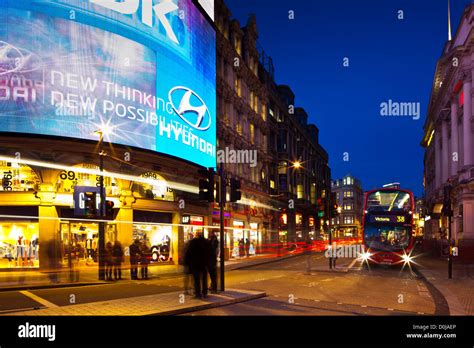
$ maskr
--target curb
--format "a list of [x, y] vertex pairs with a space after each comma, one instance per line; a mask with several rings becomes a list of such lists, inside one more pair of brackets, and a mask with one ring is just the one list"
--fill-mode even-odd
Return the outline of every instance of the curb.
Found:
[[254, 294], [239, 298], [229, 299], [219, 302], [210, 303], [187, 308], [178, 309], [170, 310], [165, 311], [154, 314], [149, 314], [144, 316], [164, 316], [177, 315], [189, 313], [199, 311], [216, 308], [223, 307], [235, 304], [246, 302], [265, 297], [267, 296], [265, 292]]
[[426, 285], [434, 301], [435, 305], [435, 311], [434, 316], [446, 316], [453, 315], [451, 308], [454, 306], [449, 304], [447, 297], [439, 288], [429, 281], [423, 272], [417, 267], [413, 265], [413, 270]]

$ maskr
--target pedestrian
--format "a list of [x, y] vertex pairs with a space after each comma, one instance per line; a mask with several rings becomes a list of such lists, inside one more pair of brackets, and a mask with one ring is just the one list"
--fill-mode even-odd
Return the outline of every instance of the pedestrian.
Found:
[[130, 245], [129, 249], [130, 257], [130, 271], [131, 279], [133, 280], [137, 280], [138, 278], [138, 262], [140, 261], [141, 257], [140, 243], [138, 239], [138, 238]]
[[146, 239], [144, 239], [140, 246], [141, 252], [140, 266], [141, 276], [142, 279], [149, 279], [148, 276], [148, 266], [150, 262], [150, 258], [151, 256], [149, 250], [150, 249], [147, 244]]
[[251, 244], [248, 238], [247, 238], [245, 242], [245, 251], [246, 257], [249, 257], [250, 255], [250, 246]]
[[194, 298], [207, 298], [208, 286], [207, 275], [210, 257], [210, 245], [209, 241], [205, 239], [201, 232], [197, 232], [195, 237], [190, 243], [188, 251], [188, 257], [191, 273], [193, 274], [194, 284]]
[[209, 231], [210, 256], [208, 270], [211, 282], [210, 289], [211, 293], [217, 293], [217, 259], [219, 252], [219, 242], [217, 237], [214, 231]]
[[124, 257], [123, 249], [121, 244], [119, 241], [115, 241], [113, 247], [112, 251], [113, 261], [113, 267], [114, 267], [113, 271], [115, 280], [122, 280], [122, 264]]
[[191, 275], [190, 267], [189, 246], [192, 239], [187, 241], [186, 242], [183, 249], [184, 260], [183, 258], [184, 272], [184, 292], [186, 295], [190, 295], [189, 290], [190, 286], [189, 286]]
[[110, 280], [109, 281], [113, 280], [112, 276], [113, 260], [112, 251], [113, 253], [113, 247], [111, 242], [107, 242], [105, 248], [105, 253], [104, 257], [105, 269], [106, 280]]
[[306, 270], [308, 274], [310, 273], [312, 266], [312, 241], [310, 237], [309, 236], [306, 238], [305, 245], [306, 263]]
[[245, 255], [245, 245], [244, 240], [243, 238], [239, 240], [239, 254], [240, 258], [244, 257]]

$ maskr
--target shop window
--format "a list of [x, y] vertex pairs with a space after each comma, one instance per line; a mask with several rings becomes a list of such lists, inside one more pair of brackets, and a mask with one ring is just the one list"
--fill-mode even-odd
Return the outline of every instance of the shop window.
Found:
[[38, 223], [10, 222], [2, 222], [0, 225], [0, 268], [14, 268], [39, 267], [39, 227]]
[[[82, 173], [79, 169], [99, 170], [98, 166], [94, 164], [83, 163], [76, 165], [67, 171], [63, 171], [59, 174], [57, 182], [57, 191], [60, 193], [74, 193], [74, 186], [79, 186], [100, 187], [100, 175], [94, 174]], [[107, 196], [118, 196], [120, 192], [116, 179], [108, 176], [106, 171], [104, 171], [104, 185]], [[74, 170], [74, 168], [78, 168], [78, 170]]]
[[302, 184], [298, 184], [297, 187], [297, 199], [303, 199], [304, 197], [304, 189]]
[[132, 186], [132, 190], [135, 197], [147, 199], [163, 200], [168, 201], [174, 201], [174, 193], [162, 176], [155, 172], [148, 172], [141, 175], [141, 178], [144, 178], [146, 182], [133, 182]]
[[29, 166], [12, 162], [0, 161], [0, 176], [2, 179], [2, 183], [0, 191], [13, 192], [31, 191], [35, 190], [35, 187], [40, 181], [35, 171], [30, 168]]
[[172, 225], [143, 224], [133, 224], [133, 240], [138, 239], [143, 247], [150, 253], [150, 262], [155, 263], [171, 261], [172, 251]]

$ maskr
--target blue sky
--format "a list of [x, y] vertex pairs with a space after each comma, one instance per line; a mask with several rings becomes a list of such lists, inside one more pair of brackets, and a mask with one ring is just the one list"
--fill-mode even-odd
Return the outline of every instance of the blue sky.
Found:
[[[290, 85], [296, 96], [296, 105], [304, 107], [308, 113], [310, 122], [314, 123], [320, 128], [320, 142], [329, 153], [333, 179], [349, 173], [361, 179], [365, 190], [378, 187], [389, 182], [400, 181], [403, 187], [413, 190], [417, 196], [422, 194], [423, 162], [423, 150], [420, 145], [435, 66], [447, 38], [447, 0], [326, 0], [225, 0], [233, 15], [244, 26], [250, 13], [256, 13], [259, 33], [259, 43], [274, 60], [276, 82]], [[421, 119], [415, 120], [411, 117], [381, 117], [380, 104], [391, 99], [395, 102], [412, 102], [421, 104]], [[452, 0], [451, 9], [454, 34], [465, 6], [472, 0]], [[287, 14], [292, 9], [296, 18], [290, 21]], [[342, 66], [344, 57], [349, 57], [349, 67]], [[398, 20], [398, 10], [403, 10], [404, 20]], [[349, 152], [349, 162], [343, 160], [343, 152]]]

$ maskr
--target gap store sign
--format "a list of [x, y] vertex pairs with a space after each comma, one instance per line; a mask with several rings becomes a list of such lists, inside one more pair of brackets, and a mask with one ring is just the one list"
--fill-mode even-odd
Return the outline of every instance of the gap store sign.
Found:
[[216, 167], [216, 35], [212, 26], [192, 1], [188, 0], [0, 0], [0, 113], [0, 131], [68, 137], [98, 141], [98, 136], [93, 133], [107, 125], [112, 131], [103, 138], [108, 142], [150, 150], [177, 157], [205, 167]]

